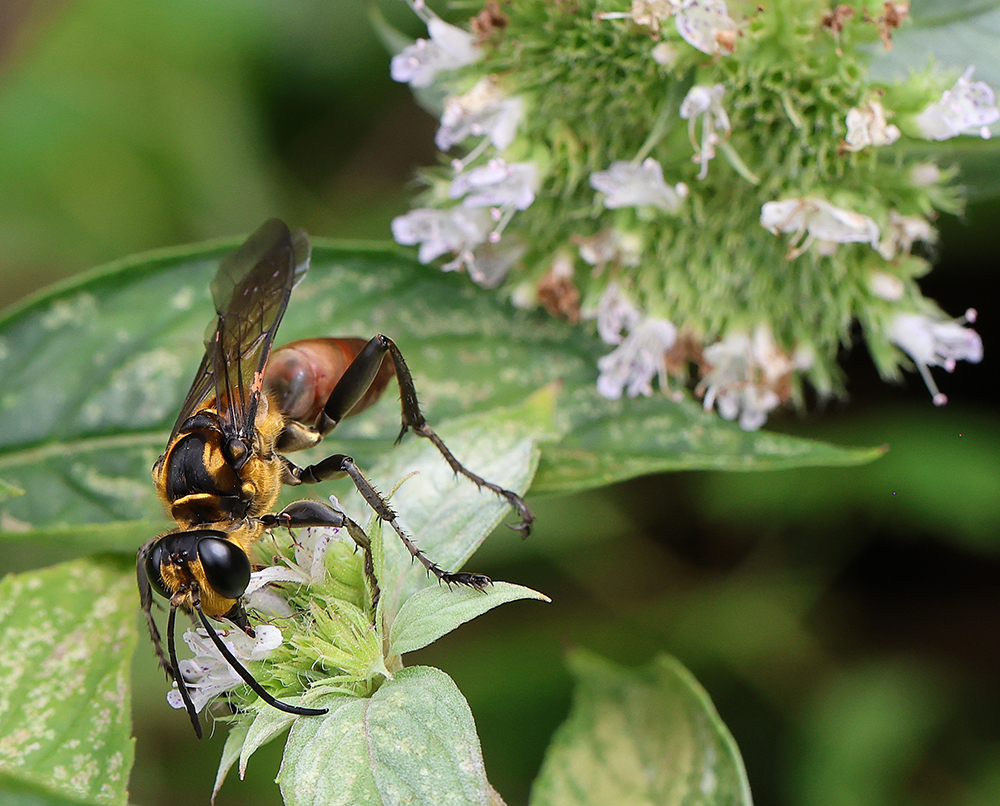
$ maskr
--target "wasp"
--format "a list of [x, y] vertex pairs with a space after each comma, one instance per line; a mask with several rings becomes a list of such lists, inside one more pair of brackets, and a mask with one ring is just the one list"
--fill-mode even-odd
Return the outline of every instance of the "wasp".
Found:
[[[349, 476], [374, 512], [395, 530], [413, 557], [440, 581], [483, 589], [491, 580], [480, 574], [445, 571], [422, 553], [398, 522], [394, 512], [349, 456], [339, 453], [302, 468], [284, 454], [316, 445], [348, 415], [358, 413], [376, 401], [394, 377], [399, 389], [402, 413], [399, 440], [409, 431], [429, 439], [456, 473], [508, 500], [522, 518], [514, 528], [527, 535], [534, 517], [520, 496], [469, 471], [429, 426], [420, 409], [412, 377], [396, 344], [389, 337], [307, 339], [272, 350], [273, 341], [293, 289], [308, 270], [310, 248], [307, 236], [271, 218], [221, 263], [211, 289], [217, 317], [206, 341], [206, 352], [161, 456], [152, 469], [155, 488], [177, 526], [143, 545], [136, 558], [140, 601], [159, 663], [176, 683], [197, 736], [202, 735], [199, 719], [176, 660], [175, 615], [179, 609], [199, 622], [227, 662], [266, 703], [288, 713], [317, 716], [327, 711], [282, 703], [267, 692], [229, 651], [211, 620], [227, 621], [253, 638], [254, 634], [242, 598], [251, 576], [250, 547], [274, 527], [344, 527], [365, 553], [365, 567], [375, 600], [378, 595], [369, 542], [361, 527], [337, 509], [314, 500], [300, 500], [274, 513], [282, 485], [298, 486]], [[165, 651], [153, 613], [153, 590], [169, 601]]]

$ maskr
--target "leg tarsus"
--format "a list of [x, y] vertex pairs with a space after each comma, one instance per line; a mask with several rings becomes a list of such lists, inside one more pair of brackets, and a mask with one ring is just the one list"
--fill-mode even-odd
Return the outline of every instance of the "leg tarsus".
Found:
[[522, 538], [526, 538], [530, 535], [531, 527], [535, 517], [522, 498], [517, 494], [483, 478], [469, 470], [457, 459], [439, 436], [424, 422], [421, 426], [414, 426], [414, 432], [430, 441], [438, 450], [455, 473], [464, 476], [481, 489], [485, 488], [505, 499], [516, 509], [522, 521], [516, 525], [508, 525], [511, 529], [521, 532]]

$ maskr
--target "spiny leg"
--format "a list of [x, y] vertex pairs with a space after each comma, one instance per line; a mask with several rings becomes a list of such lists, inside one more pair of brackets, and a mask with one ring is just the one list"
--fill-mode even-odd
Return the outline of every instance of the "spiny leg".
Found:
[[161, 635], [152, 613], [154, 601], [146, 570], [146, 561], [149, 553], [160, 538], [156, 537], [149, 541], [141, 547], [137, 555], [137, 565], [136, 572], [141, 605], [157, 659], [160, 666], [172, 680], [174, 677], [174, 671], [172, 666], [164, 652]]
[[357, 355], [334, 388], [314, 428], [322, 435], [329, 434], [354, 407], [371, 385], [387, 353], [392, 362], [400, 391], [402, 414], [401, 419], [402, 425], [397, 444], [411, 427], [415, 433], [431, 441], [455, 473], [463, 475], [480, 488], [485, 488], [504, 498], [517, 509], [522, 522], [512, 528], [521, 532], [524, 538], [529, 535], [534, 515], [519, 495], [483, 478], [469, 470], [459, 461], [427, 423], [420, 409], [412, 376], [398, 347], [390, 338], [380, 334], [372, 338]]
[[[290, 529], [294, 528], [317, 527], [346, 528], [349, 534], [364, 554], [364, 571], [372, 592], [372, 607], [376, 606], [381, 594], [375, 572], [370, 540], [360, 525], [342, 513], [321, 502], [309, 500], [303, 500], [291, 504], [279, 513], [260, 516], [261, 523], [267, 528], [282, 526]], [[285, 461], [286, 471], [291, 463]]]
[[439, 580], [449, 585], [454, 584], [466, 585], [483, 591], [492, 581], [484, 575], [465, 572], [447, 572], [429, 558], [420, 550], [398, 522], [396, 515], [376, 489], [361, 472], [351, 457], [337, 453], [316, 464], [301, 468], [284, 458], [285, 473], [285, 483], [292, 485], [317, 483], [321, 481], [347, 476], [351, 478], [360, 493], [379, 518], [388, 523], [398, 535], [412, 557], [416, 559]]

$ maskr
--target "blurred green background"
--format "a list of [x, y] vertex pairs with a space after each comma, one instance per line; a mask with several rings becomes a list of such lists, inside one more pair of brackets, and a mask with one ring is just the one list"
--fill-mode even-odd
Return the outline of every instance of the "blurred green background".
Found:
[[[581, 645], [628, 664], [642, 664], [660, 650], [677, 655], [708, 689], [744, 754], [756, 803], [777, 805], [1000, 804], [1000, 422], [989, 360], [997, 333], [998, 204], [980, 199], [962, 220], [943, 220], [938, 266], [924, 286], [952, 314], [976, 306], [988, 361], [938, 379], [952, 403], [937, 410], [916, 375], [900, 387], [880, 383], [864, 350], [844, 351], [851, 401], [770, 420], [769, 428], [849, 445], [891, 445], [886, 457], [864, 468], [747, 474], [691, 473], [650, 477], [586, 495], [534, 501], [539, 527], [526, 543], [501, 532], [486, 543], [475, 569], [547, 592], [554, 603], [521, 602], [500, 608], [408, 660], [440, 666], [456, 679], [478, 720], [490, 779], [511, 805], [524, 803], [551, 732], [565, 716], [571, 689], [562, 654]], [[5, 0], [0, 13], [0, 300], [6, 305], [59, 278], [137, 251], [247, 232], [273, 214], [318, 236], [386, 239], [390, 218], [406, 210], [413, 168], [434, 162], [434, 123], [388, 75], [388, 60], [360, 0], [131, 0]], [[206, 803], [225, 732], [199, 744], [184, 719], [168, 710], [149, 646], [139, 642], [134, 703], [138, 752], [131, 788], [133, 803]], [[273, 779], [279, 758], [277, 745], [256, 756], [245, 783], [229, 782], [216, 803], [251, 806], [281, 802]], [[68, 555], [58, 547], [14, 544], [0, 561], [0, 571], [42, 566]], [[391, 22], [415, 36], [421, 31], [403, 2], [384, 0], [377, 5]]]

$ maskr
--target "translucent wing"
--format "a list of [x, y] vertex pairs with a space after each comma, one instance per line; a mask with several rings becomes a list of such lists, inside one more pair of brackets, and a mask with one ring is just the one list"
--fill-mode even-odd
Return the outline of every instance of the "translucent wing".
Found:
[[184, 422], [213, 398], [223, 430], [229, 436], [249, 440], [252, 435], [262, 386], [263, 370], [291, 292], [308, 268], [309, 256], [308, 240], [303, 232], [291, 233], [286, 225], [278, 219], [269, 219], [221, 264], [210, 288], [218, 315], [215, 326], [206, 339], [206, 352], [174, 427], [171, 439]]

